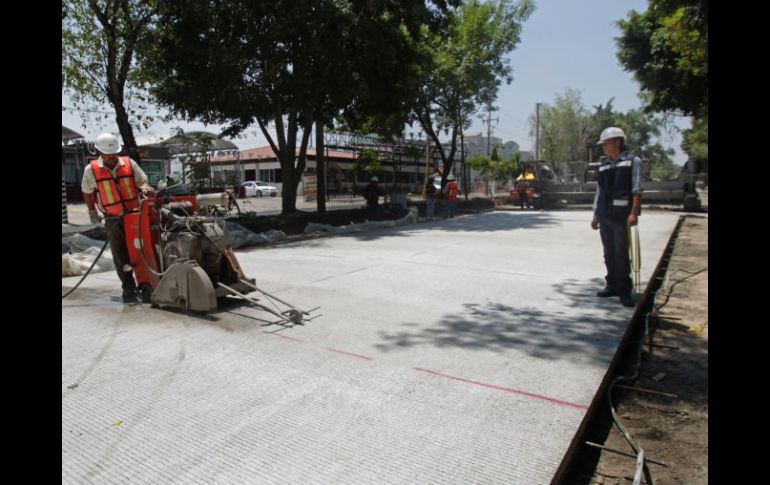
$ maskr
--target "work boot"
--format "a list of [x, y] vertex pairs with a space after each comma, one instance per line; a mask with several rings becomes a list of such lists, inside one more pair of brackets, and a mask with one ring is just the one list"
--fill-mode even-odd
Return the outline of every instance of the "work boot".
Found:
[[123, 303], [133, 303], [137, 302], [137, 290], [132, 271], [124, 271], [123, 276], [123, 290], [122, 295]]
[[596, 293], [598, 294], [595, 294], [599, 297], [607, 297], [618, 296], [618, 294], [614, 289], [607, 287], [602, 290]]
[[136, 303], [137, 301], [136, 289], [135, 287], [133, 288], [124, 288], [122, 294], [122, 299], [123, 303]]
[[633, 307], [636, 305], [635, 304], [630, 296], [620, 296], [620, 301], [623, 306], [628, 307]]

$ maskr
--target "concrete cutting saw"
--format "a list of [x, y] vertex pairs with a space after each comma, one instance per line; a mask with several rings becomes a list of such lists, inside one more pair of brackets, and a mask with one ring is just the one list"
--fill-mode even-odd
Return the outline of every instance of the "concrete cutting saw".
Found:
[[[198, 195], [170, 195], [159, 192], [157, 196], [141, 199], [138, 211], [123, 215], [127, 246], [142, 300], [158, 307], [170, 307], [199, 312], [212, 312], [217, 310], [218, 300], [227, 296], [233, 296], [245, 301], [250, 305], [273, 315], [279, 319], [268, 323], [285, 323], [302, 324], [316, 308], [306, 311], [288, 303], [258, 288], [255, 279], [245, 275], [232, 249], [224, 219], [200, 214]], [[256, 292], [269, 299], [272, 307], [262, 304], [261, 300], [245, 295]]]

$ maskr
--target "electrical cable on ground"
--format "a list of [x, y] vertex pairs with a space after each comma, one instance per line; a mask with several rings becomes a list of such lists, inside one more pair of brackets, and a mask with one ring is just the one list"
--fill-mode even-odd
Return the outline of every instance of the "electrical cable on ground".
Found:
[[107, 238], [105, 242], [100, 251], [94, 260], [91, 266], [81, 278], [73, 288], [72, 288], [66, 293], [62, 296], [62, 300], [68, 296], [77, 289], [84, 280], [90, 273], [103, 253], [106, 248], [109, 244], [112, 234], [116, 227], [123, 224], [123, 220], [121, 216], [116, 223], [112, 225], [110, 232], [107, 234]]

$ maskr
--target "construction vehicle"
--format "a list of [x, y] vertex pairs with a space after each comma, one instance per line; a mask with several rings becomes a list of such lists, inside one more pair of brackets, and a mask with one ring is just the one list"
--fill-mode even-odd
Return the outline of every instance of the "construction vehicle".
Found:
[[[532, 188], [530, 199], [536, 209], [545, 208], [563, 208], [569, 205], [592, 205], [596, 189], [598, 169], [602, 162], [588, 163], [583, 161], [563, 163], [562, 176], [558, 176], [546, 161], [536, 162], [527, 162], [532, 168], [535, 175], [534, 180], [527, 181]], [[650, 163], [643, 160], [642, 164], [643, 180], [642, 184], [644, 204], [680, 205], [686, 210], [697, 210], [701, 204], [695, 185], [700, 175], [683, 171], [675, 180], [661, 181], [649, 181]], [[510, 192], [512, 201], [518, 204], [518, 196], [514, 181]]]
[[[183, 195], [172, 195], [160, 189], [155, 197], [141, 198], [138, 211], [124, 214], [126, 241], [142, 301], [151, 303], [154, 307], [169, 307], [198, 312], [212, 312], [218, 309], [218, 300], [228, 296], [233, 296], [245, 301], [254, 307], [272, 314], [279, 319], [270, 323], [302, 323], [315, 309], [306, 311], [287, 303], [257, 287], [255, 279], [245, 275], [230, 245], [228, 232], [223, 218], [201, 215], [199, 208], [199, 196], [191, 193]], [[264, 305], [256, 298], [245, 295], [256, 291], [271, 300], [272, 307]]]
[[518, 191], [518, 182], [523, 179], [526, 186], [526, 193], [529, 203], [535, 209], [541, 209], [547, 206], [552, 206], [553, 202], [550, 198], [550, 188], [553, 182], [557, 179], [555, 174], [551, 167], [545, 162], [528, 162], [526, 170], [514, 182], [510, 184], [510, 196], [512, 201], [516, 204], [520, 203], [520, 197]]

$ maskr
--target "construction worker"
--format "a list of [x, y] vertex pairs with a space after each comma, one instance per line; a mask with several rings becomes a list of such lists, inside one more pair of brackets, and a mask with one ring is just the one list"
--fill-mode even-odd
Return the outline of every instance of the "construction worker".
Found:
[[380, 192], [378, 184], [378, 177], [372, 177], [370, 182], [367, 186], [364, 191], [364, 196], [367, 202], [367, 206], [369, 217], [374, 218], [377, 214], [379, 206], [379, 200]]
[[591, 224], [593, 230], [599, 229], [603, 248], [605, 265], [607, 270], [606, 287], [596, 294], [600, 297], [619, 296], [621, 304], [628, 307], [633, 307], [634, 303], [631, 297], [632, 283], [630, 276], [628, 229], [638, 223], [642, 190], [641, 159], [627, 151], [625, 145], [625, 135], [622, 129], [615, 127], [609, 127], [602, 131], [598, 144], [602, 145], [607, 158], [599, 168], [597, 187], [593, 205], [594, 214]]
[[81, 187], [88, 208], [91, 223], [100, 224], [103, 218], [110, 242], [110, 246], [115, 267], [122, 284], [122, 299], [124, 303], [137, 302], [136, 285], [126, 243], [122, 215], [139, 208], [137, 187], [145, 192], [152, 192], [153, 188], [149, 185], [147, 176], [135, 161], [126, 156], [118, 156], [122, 148], [118, 139], [110, 133], [103, 133], [97, 137], [94, 145], [99, 155], [98, 159], [93, 160], [85, 167]]
[[454, 218], [458, 188], [457, 184], [454, 182], [455, 178], [453, 174], [449, 174], [447, 178], [447, 183], [442, 192], [445, 194], [445, 202], [444, 206], [445, 218]]
[[523, 177], [518, 180], [517, 185], [517, 192], [518, 192], [520, 208], [524, 209], [526, 203], [526, 208], [531, 208], [531, 203], [528, 197], [527, 190], [527, 181]]
[[426, 212], [426, 218], [429, 222], [433, 220], [436, 194], [437, 190], [434, 184], [434, 179], [432, 175], [426, 179], [425, 190]]

